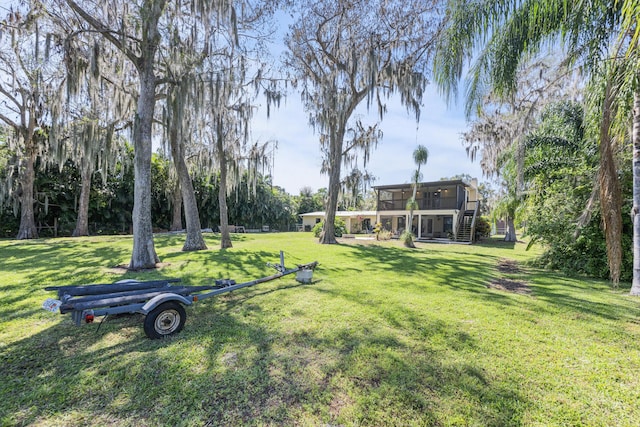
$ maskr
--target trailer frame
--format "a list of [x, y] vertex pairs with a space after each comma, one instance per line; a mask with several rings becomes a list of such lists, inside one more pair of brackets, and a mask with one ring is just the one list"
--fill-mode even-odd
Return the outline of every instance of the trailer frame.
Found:
[[284, 263], [284, 253], [280, 250], [280, 264], [266, 264], [278, 271], [274, 274], [238, 284], [234, 279], [217, 279], [212, 285], [198, 286], [173, 286], [182, 279], [170, 279], [143, 281], [135, 280], [126, 280], [108, 284], [100, 284], [57, 286], [45, 287], [46, 291], [57, 291], [58, 299], [47, 299], [43, 304], [43, 308], [65, 314], [69, 313], [75, 324], [92, 323], [96, 317], [106, 317], [110, 315], [138, 313], [144, 315], [144, 332], [151, 339], [165, 338], [181, 331], [186, 321], [185, 307], [197, 302], [226, 293], [274, 280], [292, 274], [300, 272], [308, 273], [297, 275], [296, 280], [302, 283], [310, 283], [310, 274], [318, 265], [317, 261], [287, 269]]

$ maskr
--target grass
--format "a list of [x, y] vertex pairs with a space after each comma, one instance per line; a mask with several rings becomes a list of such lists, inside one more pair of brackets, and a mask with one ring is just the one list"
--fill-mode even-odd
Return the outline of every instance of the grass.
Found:
[[[133, 273], [112, 268], [128, 261], [132, 243], [130, 237], [102, 237], [28, 241], [0, 240], [0, 425], [74, 426], [87, 425], [156, 426], [246, 425], [377, 426], [638, 426], [640, 415], [640, 300], [627, 296], [628, 289], [613, 290], [604, 282], [559, 275], [525, 266], [533, 254], [524, 251], [524, 244], [508, 245], [495, 241], [473, 246], [424, 244], [409, 250], [396, 241], [367, 244], [318, 245], [308, 232], [235, 236], [233, 249], [221, 250], [216, 236], [207, 236], [209, 251], [181, 253], [182, 236], [157, 235], [155, 245], [164, 267], [151, 272]], [[43, 289], [52, 285], [113, 282], [124, 278], [180, 277], [186, 284], [206, 284], [213, 278], [230, 277], [242, 282], [272, 273], [265, 262], [278, 262], [278, 250], [284, 250], [287, 265], [319, 260], [313, 284], [299, 285], [292, 276], [197, 303], [187, 309], [187, 323], [180, 335], [164, 340], [147, 340], [138, 315], [108, 319], [97, 332], [98, 324], [75, 327], [68, 316], [46, 312], [39, 307], [44, 299], [56, 295]], [[487, 286], [498, 279], [528, 284], [529, 294], [500, 291]], [[519, 269], [499, 270], [498, 266], [503, 259], [518, 261]]]

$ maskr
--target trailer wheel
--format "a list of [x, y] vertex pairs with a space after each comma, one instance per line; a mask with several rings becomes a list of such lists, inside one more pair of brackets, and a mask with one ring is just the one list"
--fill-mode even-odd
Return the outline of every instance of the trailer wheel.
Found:
[[180, 303], [174, 301], [170, 301], [161, 304], [146, 315], [144, 322], [144, 330], [146, 335], [152, 339], [157, 339], [166, 337], [181, 331], [186, 320], [186, 312], [184, 308]]

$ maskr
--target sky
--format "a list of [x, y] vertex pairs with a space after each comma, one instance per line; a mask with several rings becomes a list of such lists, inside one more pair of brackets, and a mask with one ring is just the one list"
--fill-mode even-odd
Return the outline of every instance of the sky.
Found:
[[[431, 181], [462, 174], [468, 174], [481, 180], [482, 174], [479, 162], [470, 162], [459, 136], [467, 127], [461, 104], [448, 107], [433, 86], [429, 86], [424, 96], [420, 122], [416, 123], [415, 117], [409, 114], [396, 97], [387, 101], [388, 110], [381, 123], [383, 137], [371, 154], [366, 170], [376, 178], [374, 185], [390, 185], [410, 182], [415, 168], [412, 153], [418, 145], [425, 145], [429, 151], [428, 163], [422, 168], [423, 181]], [[328, 185], [328, 176], [320, 174], [322, 160], [318, 137], [308, 123], [308, 114], [304, 111], [298, 93], [290, 92], [279, 108], [272, 108], [268, 119], [265, 104], [261, 105], [255, 114], [252, 129], [253, 140], [261, 142], [276, 140], [278, 147], [273, 156], [272, 183], [283, 188], [290, 194], [297, 195], [303, 187], [310, 187], [315, 191]], [[289, 19], [285, 14], [278, 14], [279, 30], [272, 47], [275, 60], [284, 49], [281, 38], [287, 30]], [[378, 120], [376, 111], [368, 115], [363, 105], [356, 113], [365, 116], [364, 125], [374, 125]], [[13, 2], [9, 0], [0, 0], [0, 9], [4, 9]], [[342, 167], [342, 177], [350, 172]], [[359, 168], [364, 169], [360, 161]]]
[[[428, 163], [421, 168], [423, 182], [440, 180], [441, 178], [464, 174], [468, 174], [482, 182], [482, 171], [478, 160], [471, 162], [461, 141], [461, 133], [467, 129], [463, 101], [448, 107], [434, 85], [430, 85], [425, 92], [421, 109], [420, 123], [416, 123], [415, 116], [407, 112], [405, 107], [401, 105], [399, 96], [387, 100], [387, 112], [380, 124], [383, 137], [371, 154], [366, 170], [377, 179], [372, 185], [391, 185], [411, 182], [416, 166], [413, 160], [413, 152], [418, 145], [424, 145], [429, 151]], [[314, 191], [328, 187], [328, 176], [320, 173], [322, 161], [318, 136], [308, 123], [308, 113], [304, 112], [299, 93], [291, 91], [278, 109], [272, 108], [267, 119], [266, 104], [261, 106], [254, 116], [252, 127], [253, 140], [261, 142], [276, 140], [278, 144], [272, 171], [273, 184], [282, 187], [291, 195], [298, 195], [302, 187], [311, 187]], [[270, 47], [273, 58], [277, 61], [286, 49], [283, 40], [292, 18], [286, 14], [279, 11], [276, 15], [277, 29]], [[366, 101], [355, 113], [366, 117], [362, 124], [369, 126], [378, 122], [377, 109], [368, 114], [365, 107]], [[341, 173], [343, 177], [350, 171], [343, 167]], [[364, 170], [361, 160], [358, 165], [360, 170]]]
[[[420, 122], [416, 123], [415, 117], [409, 114], [396, 97], [387, 102], [388, 110], [381, 123], [383, 138], [371, 155], [366, 170], [377, 178], [372, 185], [387, 185], [409, 183], [416, 168], [413, 158], [413, 152], [418, 145], [424, 145], [429, 151], [428, 163], [421, 168], [423, 181], [435, 181], [456, 175], [468, 174], [482, 181], [482, 173], [478, 160], [471, 162], [461, 141], [461, 134], [467, 127], [462, 105], [448, 107], [434, 86], [429, 86], [424, 97]], [[321, 157], [318, 137], [308, 123], [308, 115], [302, 107], [299, 94], [291, 93], [278, 109], [272, 109], [269, 119], [266, 113], [266, 106], [262, 106], [255, 115], [252, 126], [253, 139], [262, 142], [276, 139], [278, 147], [274, 155], [274, 164], [272, 172], [273, 184], [284, 188], [289, 194], [298, 195], [302, 187], [310, 187], [315, 191], [328, 185], [328, 175], [320, 175]], [[374, 111], [366, 116], [365, 124], [375, 124], [378, 116]], [[350, 172], [342, 167], [342, 177]], [[367, 111], [363, 108], [357, 112], [364, 115]]]

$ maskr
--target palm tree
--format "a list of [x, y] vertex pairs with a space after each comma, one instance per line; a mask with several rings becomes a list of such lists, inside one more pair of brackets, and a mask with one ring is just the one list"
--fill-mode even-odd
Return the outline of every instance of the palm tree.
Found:
[[[467, 61], [475, 58], [469, 73], [466, 110], [470, 115], [487, 88], [504, 97], [513, 93], [517, 85], [517, 72], [519, 65], [546, 47], [549, 42], [559, 40], [567, 50], [568, 59], [583, 66], [593, 77], [602, 71], [604, 62], [611, 57], [611, 41], [620, 33], [619, 45], [637, 53], [637, 37], [634, 44], [628, 42], [637, 24], [634, 1], [624, 0], [625, 16], [632, 16], [621, 26], [623, 2], [594, 1], [590, 2], [561, 2], [554, 0], [527, 0], [520, 2], [501, 0], [485, 0], [469, 3], [458, 0], [449, 0], [447, 8], [448, 23], [435, 59], [435, 78], [448, 99], [457, 94], [458, 82]], [[622, 223], [620, 206], [616, 205], [621, 192], [613, 164], [610, 114], [616, 102], [623, 102], [608, 85], [609, 90], [605, 97], [600, 124], [600, 197], [611, 278], [614, 284], [618, 282], [622, 255], [621, 236]], [[637, 77], [637, 71], [627, 72], [616, 77], [628, 80]], [[640, 294], [640, 260], [638, 260], [638, 290]], [[638, 153], [640, 158], [640, 141]]]
[[633, 207], [632, 211], [633, 219], [633, 279], [630, 294], [636, 296], [640, 296], [640, 12], [636, 0], [624, 0], [622, 7], [622, 27], [618, 42], [623, 45], [628, 40], [628, 48], [626, 57], [629, 61], [634, 84], [632, 137], [633, 147]]
[[413, 151], [413, 157], [414, 161], [417, 166], [417, 169], [414, 174], [413, 181], [413, 191], [411, 199], [407, 202], [407, 207], [410, 211], [408, 226], [409, 227], [402, 236], [405, 246], [410, 247], [415, 247], [413, 240], [412, 228], [413, 220], [413, 212], [418, 206], [416, 199], [417, 189], [418, 184], [421, 178], [421, 174], [420, 172], [421, 166], [426, 164], [428, 159], [429, 154], [428, 149], [424, 146], [420, 145]]
[[640, 131], [640, 94], [637, 90], [634, 96], [634, 102], [633, 137], [633, 206], [632, 212], [633, 216], [633, 279], [630, 294], [636, 296], [640, 296], [640, 160]]

